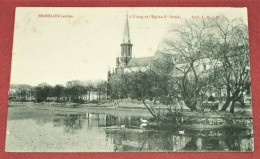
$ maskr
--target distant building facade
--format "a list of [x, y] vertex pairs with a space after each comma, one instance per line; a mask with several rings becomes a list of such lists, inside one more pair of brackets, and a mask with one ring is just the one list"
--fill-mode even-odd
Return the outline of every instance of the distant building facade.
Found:
[[34, 98], [32, 94], [32, 86], [23, 84], [12, 84], [10, 85], [9, 94], [9, 99], [12, 100], [18, 100], [20, 101], [24, 100], [22, 101], [34, 100]]

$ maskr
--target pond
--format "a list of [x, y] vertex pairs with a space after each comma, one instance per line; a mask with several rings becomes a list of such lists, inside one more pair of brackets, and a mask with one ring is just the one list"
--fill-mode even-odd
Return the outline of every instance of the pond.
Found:
[[181, 151], [253, 151], [253, 138], [252, 129], [229, 128], [197, 130], [192, 129], [166, 128], [162, 128], [141, 122], [140, 120], [141, 116], [99, 113], [79, 112], [72, 112], [58, 111], [60, 112], [51, 113], [44, 117], [38, 116], [32, 113], [27, 113], [25, 118], [20, 117], [17, 113], [17, 118], [9, 119], [8, 122], [6, 144], [6, 151], [11, 152], [114, 152], [137, 151], [151, 152], [156, 151], [174, 151], [172, 152]]

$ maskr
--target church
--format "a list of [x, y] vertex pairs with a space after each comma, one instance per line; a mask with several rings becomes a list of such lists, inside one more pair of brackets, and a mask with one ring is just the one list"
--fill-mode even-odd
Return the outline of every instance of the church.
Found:
[[109, 79], [109, 78], [116, 74], [121, 74], [134, 71], [145, 71], [146, 67], [150, 65], [152, 62], [154, 58], [154, 56], [149, 57], [145, 57], [137, 58], [133, 57], [132, 50], [133, 44], [131, 43], [129, 25], [128, 16], [127, 14], [124, 28], [123, 41], [120, 46], [121, 46], [121, 52], [120, 57], [117, 57], [116, 60], [116, 68], [111, 72], [109, 69], [108, 74], [108, 81]]
[[[152, 68], [154, 62], [159, 60], [160, 59], [165, 59], [173, 61], [175, 63], [175, 67], [177, 67], [180, 69], [174, 69], [173, 73], [172, 71], [172, 76], [176, 78], [181, 78], [184, 74], [178, 70], [184, 69], [189, 66], [189, 62], [188, 64], [187, 61], [183, 61], [181, 55], [173, 52], [172, 54], [166, 53], [162, 53], [164, 52], [158, 50], [156, 51], [154, 56], [137, 58], [133, 57], [132, 49], [133, 45], [131, 42], [130, 35], [129, 23], [128, 19], [128, 15], [127, 14], [124, 27], [123, 40], [120, 46], [121, 46], [121, 52], [120, 56], [116, 58], [116, 66], [111, 73], [110, 68], [108, 72], [108, 77], [107, 81], [109, 85], [112, 83], [120, 84], [120, 78], [123, 76], [120, 76], [126, 73], [137, 72], [139, 71], [144, 72]], [[205, 58], [200, 58], [195, 62], [196, 66], [195, 69], [198, 74], [202, 77], [206, 76], [213, 69], [212, 66], [211, 62], [208, 57], [203, 57]], [[211, 94], [215, 95], [217, 91], [208, 91], [210, 92], [206, 92], [207, 95]], [[191, 72], [188, 75], [190, 79], [194, 78]], [[127, 94], [131, 94], [131, 92], [127, 92]], [[121, 88], [117, 88], [115, 89], [119, 89]], [[213, 87], [212, 90], [214, 89]], [[221, 97], [221, 92], [220, 95]]]

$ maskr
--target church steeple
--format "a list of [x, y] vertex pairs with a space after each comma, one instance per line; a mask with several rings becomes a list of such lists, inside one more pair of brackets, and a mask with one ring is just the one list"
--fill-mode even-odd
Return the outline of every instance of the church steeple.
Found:
[[123, 43], [130, 43], [130, 39], [129, 24], [128, 19], [128, 15], [127, 13], [126, 18], [124, 30]]
[[126, 18], [124, 29], [123, 42], [121, 45], [121, 60], [124, 64], [128, 65], [127, 64], [130, 60], [131, 58], [132, 60], [132, 48], [133, 44], [131, 44], [130, 36], [129, 25], [128, 19], [128, 15], [127, 13]]

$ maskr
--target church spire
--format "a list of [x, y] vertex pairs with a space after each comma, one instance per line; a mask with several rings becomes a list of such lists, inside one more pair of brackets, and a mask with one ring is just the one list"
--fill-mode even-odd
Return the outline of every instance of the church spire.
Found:
[[128, 63], [132, 58], [132, 49], [133, 43], [132, 45], [130, 39], [129, 24], [128, 19], [128, 15], [127, 13], [126, 18], [124, 29], [123, 42], [121, 45], [121, 54], [120, 61], [127, 65]]
[[124, 30], [123, 43], [131, 43], [130, 40], [130, 36], [129, 25], [128, 18], [128, 14], [127, 12], [126, 18]]

